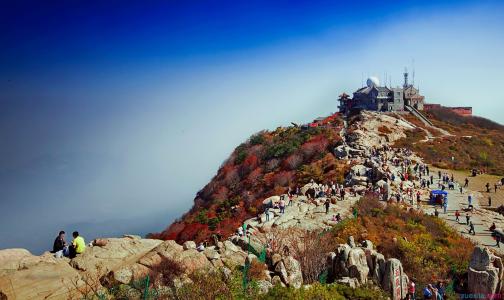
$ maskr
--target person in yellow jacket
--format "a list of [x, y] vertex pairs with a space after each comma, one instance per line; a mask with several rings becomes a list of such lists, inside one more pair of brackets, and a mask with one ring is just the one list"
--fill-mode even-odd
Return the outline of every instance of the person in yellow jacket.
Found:
[[78, 235], [80, 234], [76, 231], [72, 234], [74, 239], [73, 239], [71, 247], [70, 245], [70, 250], [69, 257], [71, 258], [75, 258], [77, 254], [81, 254], [84, 253], [86, 247], [84, 238], [82, 236]]

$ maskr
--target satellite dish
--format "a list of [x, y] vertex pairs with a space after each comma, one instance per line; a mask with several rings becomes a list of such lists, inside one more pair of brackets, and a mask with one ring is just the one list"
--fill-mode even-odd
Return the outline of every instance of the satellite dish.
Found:
[[373, 86], [377, 87], [380, 86], [379, 79], [376, 77], [372, 76], [367, 79], [366, 83], [368, 87], [373, 87]]

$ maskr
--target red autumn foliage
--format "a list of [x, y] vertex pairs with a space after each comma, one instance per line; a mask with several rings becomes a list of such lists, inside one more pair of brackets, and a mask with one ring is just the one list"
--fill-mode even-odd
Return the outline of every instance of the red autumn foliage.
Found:
[[240, 174], [243, 176], [247, 175], [249, 173], [253, 170], [258, 167], [259, 163], [259, 160], [257, 156], [253, 154], [251, 154], [247, 156], [247, 157], [243, 162], [241, 165], [240, 170]]
[[264, 175], [263, 180], [264, 184], [268, 187], [270, 187], [274, 186], [274, 182], [275, 174], [277, 173], [273, 172], [269, 172]]
[[303, 161], [303, 157], [300, 155], [296, 153], [294, 153], [285, 159], [283, 163], [284, 167], [290, 170], [295, 170], [301, 165]]
[[309, 159], [313, 158], [316, 154], [323, 153], [327, 148], [329, 144], [328, 140], [327, 139], [324, 135], [319, 135], [312, 138], [304, 144], [301, 147], [301, 152], [302, 152], [305, 159]]
[[229, 194], [229, 190], [226, 186], [222, 185], [218, 187], [216, 192], [212, 195], [212, 198], [215, 200], [223, 200], [227, 199]]
[[246, 180], [249, 185], [253, 186], [259, 183], [260, 178], [261, 180], [263, 169], [259, 167], [252, 171], [248, 176]]
[[293, 171], [284, 171], [274, 174], [273, 179], [274, 185], [277, 186], [287, 187], [287, 186], [292, 184], [294, 180], [295, 174], [295, 172]]
[[240, 176], [238, 171], [237, 168], [233, 168], [231, 169], [225, 173], [223, 180], [223, 184], [230, 188], [232, 188], [240, 182]]
[[199, 223], [195, 222], [197, 223], [194, 223], [186, 224], [185, 228], [180, 232], [178, 236], [178, 240], [194, 240], [198, 242], [202, 241], [203, 240], [207, 237], [208, 237], [210, 232], [208, 228], [208, 225]]

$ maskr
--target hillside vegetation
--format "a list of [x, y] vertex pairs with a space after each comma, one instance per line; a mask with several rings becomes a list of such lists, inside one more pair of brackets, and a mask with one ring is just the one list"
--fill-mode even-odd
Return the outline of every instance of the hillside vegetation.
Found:
[[440, 218], [424, 214], [420, 211], [409, 209], [390, 202], [385, 206], [380, 203], [376, 197], [369, 195], [362, 198], [357, 204], [358, 218], [348, 219], [336, 226], [333, 232], [333, 243], [337, 244], [345, 242], [349, 236], [354, 236], [358, 240], [371, 240], [379, 252], [387, 257], [399, 259], [402, 263], [405, 271], [418, 286], [424, 286], [430, 283], [440, 281], [458, 279], [466, 272], [473, 247], [472, 243], [447, 226]]
[[285, 193], [289, 187], [294, 188], [298, 185], [304, 185], [312, 179], [318, 182], [328, 182], [332, 181], [341, 183], [347, 170], [347, 165], [335, 159], [331, 150], [341, 142], [340, 131], [343, 124], [340, 116], [336, 114], [328, 117], [322, 122], [323, 126], [311, 127], [300, 127], [296, 126], [280, 127], [273, 131], [263, 131], [252, 136], [244, 143], [238, 146], [220, 168], [212, 180], [201, 190], [197, 193], [192, 209], [179, 220], [174, 223], [166, 230], [158, 234], [152, 234], [151, 238], [172, 239], [182, 242], [188, 240], [202, 241], [214, 233], [225, 237], [231, 234], [246, 219], [257, 215], [263, 200], [270, 196]]
[[425, 132], [419, 129], [409, 132], [408, 137], [397, 142], [396, 146], [409, 148], [419, 154], [428, 162], [439, 168], [467, 170], [474, 168], [486, 171], [491, 174], [500, 175], [504, 175], [504, 126], [481, 117], [463, 117], [447, 109], [441, 108], [426, 112], [427, 117], [438, 127], [446, 130], [454, 136], [449, 136], [439, 137], [438, 133], [434, 134], [437, 138], [428, 142], [419, 142], [425, 139]]

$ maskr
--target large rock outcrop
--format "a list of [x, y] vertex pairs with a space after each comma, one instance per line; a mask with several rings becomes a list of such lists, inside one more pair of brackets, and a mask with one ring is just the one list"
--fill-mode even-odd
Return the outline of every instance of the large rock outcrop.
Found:
[[390, 293], [392, 300], [398, 300], [406, 297], [408, 283], [409, 279], [404, 272], [400, 261], [393, 258], [385, 260], [384, 256], [373, 249], [373, 244], [369, 241], [364, 241], [361, 245], [357, 246], [354, 241], [353, 237], [350, 237], [348, 243], [339, 245], [335, 252], [328, 253], [327, 264], [329, 280], [341, 283], [347, 284], [352, 287], [359, 286], [371, 281]]
[[493, 294], [498, 294], [502, 286], [503, 273], [504, 271], [501, 258], [494, 255], [490, 252], [488, 248], [481, 246], [476, 246], [473, 252], [469, 266], [468, 275], [468, 288], [470, 293], [477, 294], [484, 294], [488, 295]]
[[[35, 256], [23, 249], [12, 249], [0, 250], [0, 295], [9, 299], [55, 299], [82, 298], [79, 289], [85, 286], [87, 281], [98, 289], [103, 287], [123, 285], [140, 280], [153, 273], [163, 260], [167, 259], [179, 263], [184, 272], [173, 282], [187, 282], [189, 275], [194, 272], [207, 271], [230, 268], [244, 264], [248, 254], [230, 241], [218, 242], [216, 246], [207, 247], [204, 251], [200, 252], [194, 249], [194, 243], [190, 242], [186, 243], [182, 246], [171, 240], [166, 241], [147, 239], [129, 235], [122, 238], [100, 239], [104, 242], [102, 246], [96, 246], [88, 247], [84, 253], [71, 260], [67, 258], [55, 258], [53, 254], [48, 252], [40, 256]], [[286, 272], [286, 279], [292, 286], [300, 286], [303, 280], [299, 281], [300, 268], [296, 262], [288, 259], [283, 259]], [[265, 290], [271, 286], [271, 282], [266, 282], [262, 285]]]

